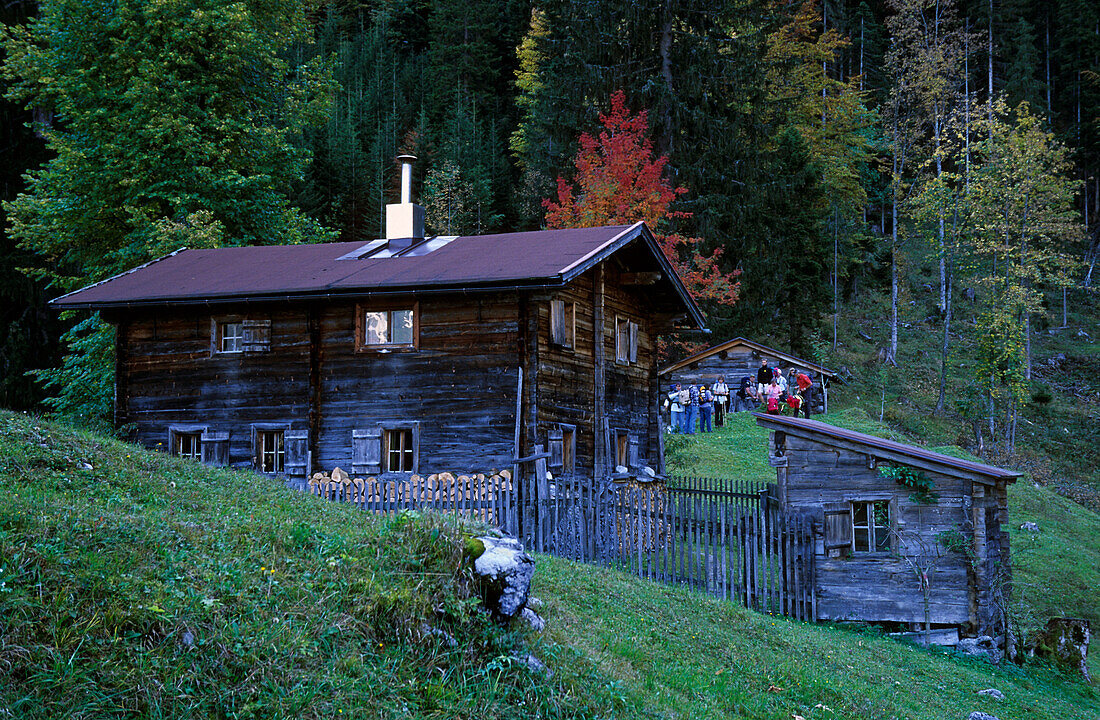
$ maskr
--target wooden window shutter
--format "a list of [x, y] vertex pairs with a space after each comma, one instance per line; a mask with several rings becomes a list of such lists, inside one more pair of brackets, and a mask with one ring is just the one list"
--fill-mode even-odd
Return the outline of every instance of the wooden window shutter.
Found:
[[229, 432], [205, 431], [200, 435], [202, 462], [208, 465], [219, 467], [229, 466]]
[[555, 344], [564, 346], [569, 344], [566, 327], [566, 313], [565, 302], [562, 300], [552, 300], [550, 304], [551, 338], [551, 342]]
[[632, 469], [639, 467], [639, 441], [638, 437], [634, 435], [630, 435], [628, 442], [627, 459], [627, 466]]
[[850, 503], [824, 503], [824, 529], [825, 533], [824, 548], [827, 554], [832, 557], [836, 557], [846, 554], [851, 547], [852, 541], [852, 513]]
[[242, 351], [247, 352], [266, 352], [270, 350], [271, 319], [248, 319], [242, 321]]
[[377, 474], [381, 472], [382, 443], [382, 429], [379, 425], [375, 427], [358, 429], [352, 429], [352, 472], [356, 474]]
[[309, 444], [309, 430], [288, 430], [284, 432], [284, 471], [286, 475], [306, 477], [310, 469]]
[[550, 427], [548, 434], [548, 447], [550, 455], [549, 462], [549, 467], [554, 468], [562, 468], [564, 464], [564, 448], [562, 428], [556, 424]]
[[638, 340], [638, 331], [639, 327], [637, 323], [631, 321], [629, 324], [629, 353], [628, 357], [630, 362], [632, 363], [637, 361]]

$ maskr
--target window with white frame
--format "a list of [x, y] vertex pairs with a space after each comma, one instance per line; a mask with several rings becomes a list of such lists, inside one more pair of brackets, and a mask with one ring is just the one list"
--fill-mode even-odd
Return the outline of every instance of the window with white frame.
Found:
[[243, 323], [239, 321], [216, 321], [215, 351], [219, 353], [237, 353], [243, 351]]
[[257, 469], [264, 473], [284, 473], [285, 462], [284, 429], [261, 429], [256, 431], [255, 439], [256, 447]]
[[382, 308], [359, 306], [357, 317], [357, 350], [364, 351], [411, 350], [417, 348], [419, 326], [416, 303], [407, 306]]
[[864, 552], [887, 553], [891, 550], [891, 504], [889, 500], [872, 500], [868, 501], [852, 501], [852, 550], [856, 552]]
[[382, 434], [383, 450], [383, 472], [413, 472], [415, 468], [415, 441], [413, 429], [409, 428], [394, 428], [392, 429], [384, 429]]

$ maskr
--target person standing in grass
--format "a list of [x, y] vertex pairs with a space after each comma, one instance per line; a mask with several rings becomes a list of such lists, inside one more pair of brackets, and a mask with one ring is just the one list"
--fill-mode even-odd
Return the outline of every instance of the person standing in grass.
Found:
[[684, 408], [680, 401], [681, 387], [679, 383], [673, 383], [667, 396], [666, 403], [670, 406], [672, 432], [679, 433], [683, 431], [683, 420]]
[[802, 403], [801, 408], [806, 418], [809, 419], [812, 412], [813, 405], [816, 400], [815, 395], [815, 391], [812, 380], [806, 373], [798, 373], [794, 379], [802, 397]]
[[700, 403], [700, 432], [708, 433], [713, 431], [711, 421], [714, 404], [714, 396], [705, 384], [699, 387]]
[[721, 375], [711, 388], [714, 397], [715, 409], [714, 423], [716, 427], [722, 427], [724, 424], [724, 419], [730, 399], [730, 389]]
[[760, 367], [757, 372], [757, 397], [763, 397], [764, 391], [773, 378], [773, 370], [769, 367], [767, 358], [762, 358]]
[[[700, 403], [700, 395], [698, 386], [693, 385], [689, 385], [686, 391], [688, 395], [685, 417], [685, 430], [686, 434], [695, 434], [695, 423], [699, 413]], [[683, 399], [683, 394], [680, 398]]]

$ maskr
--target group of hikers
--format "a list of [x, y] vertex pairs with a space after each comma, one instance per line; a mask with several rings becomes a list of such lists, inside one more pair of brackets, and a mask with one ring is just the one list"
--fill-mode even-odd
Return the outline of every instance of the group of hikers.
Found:
[[701, 384], [682, 387], [680, 383], [672, 383], [663, 405], [671, 414], [671, 432], [695, 435], [697, 423], [700, 432], [711, 432], [714, 428], [723, 426], [726, 413], [747, 410], [757, 410], [774, 415], [789, 413], [797, 417], [800, 411], [809, 419], [816, 401], [813, 381], [808, 375], [793, 368], [785, 376], [780, 366], [770, 367], [766, 357], [761, 362], [755, 378], [746, 375], [740, 379], [738, 388], [733, 393], [721, 375], [712, 385]]

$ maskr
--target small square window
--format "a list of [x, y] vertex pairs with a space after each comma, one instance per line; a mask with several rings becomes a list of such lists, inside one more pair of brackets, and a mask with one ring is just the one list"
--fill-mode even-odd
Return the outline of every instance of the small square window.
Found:
[[219, 353], [234, 353], [241, 352], [243, 348], [243, 323], [236, 321], [217, 322], [217, 328], [215, 342], [216, 351]]
[[357, 349], [364, 350], [386, 351], [390, 349], [415, 349], [418, 343], [418, 322], [416, 305], [411, 307], [384, 309], [359, 309], [357, 326]]
[[868, 552], [885, 553], [891, 550], [890, 500], [878, 500], [876, 501], [858, 501], [852, 503], [852, 549], [857, 552]]
[[202, 457], [201, 446], [201, 433], [188, 433], [180, 432], [174, 434], [174, 441], [173, 454], [180, 457], [201, 461]]
[[267, 473], [284, 473], [285, 452], [284, 445], [284, 430], [256, 430], [256, 449], [260, 472]]
[[383, 435], [383, 450], [384, 472], [413, 472], [415, 464], [414, 430], [407, 428], [385, 429]]

